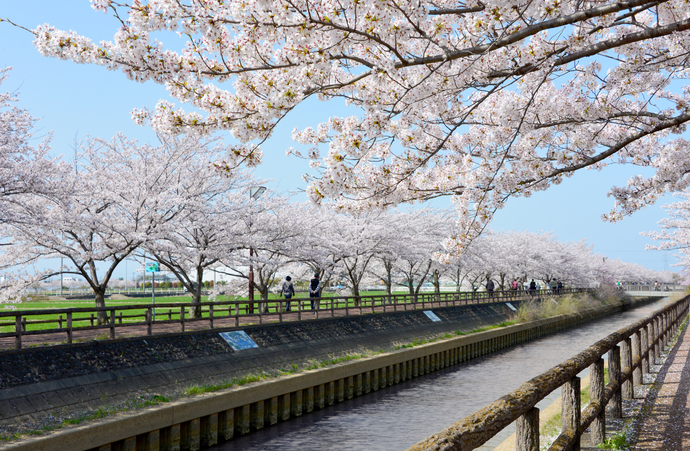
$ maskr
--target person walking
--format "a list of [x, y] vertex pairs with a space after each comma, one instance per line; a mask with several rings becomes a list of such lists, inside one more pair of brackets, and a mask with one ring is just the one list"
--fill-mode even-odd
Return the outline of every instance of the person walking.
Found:
[[486, 289], [488, 293], [488, 297], [491, 298], [493, 297], [493, 294], [495, 286], [493, 280], [489, 279], [486, 284]]
[[294, 296], [295, 292], [293, 284], [291, 282], [291, 277], [288, 275], [282, 285], [281, 290], [284, 297], [287, 301], [286, 303], [286, 307], [285, 311], [288, 312], [290, 311], [290, 299]]
[[530, 282], [529, 285], [529, 289], [530, 295], [534, 295], [536, 291], [536, 282], [532, 278]]
[[318, 302], [318, 298], [320, 297], [321, 286], [321, 282], [319, 278], [319, 274], [315, 272], [314, 278], [310, 280], [309, 289], [311, 305], [311, 309], [315, 311], [315, 306]]
[[511, 284], [511, 288], [513, 291], [517, 291], [519, 285], [517, 279], [514, 279]]

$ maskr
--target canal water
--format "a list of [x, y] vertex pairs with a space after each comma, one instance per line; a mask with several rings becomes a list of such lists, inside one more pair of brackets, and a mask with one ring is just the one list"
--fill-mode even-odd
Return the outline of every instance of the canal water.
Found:
[[[524, 382], [540, 374], [586, 348], [611, 333], [640, 319], [667, 304], [667, 299], [589, 323], [575, 329], [568, 330], [420, 377], [316, 411], [240, 437], [212, 448], [219, 451], [280, 450], [402, 450], [460, 420], [520, 386]], [[512, 425], [480, 449], [490, 451], [514, 431]], [[543, 408], [561, 395], [559, 389], [537, 407]]]

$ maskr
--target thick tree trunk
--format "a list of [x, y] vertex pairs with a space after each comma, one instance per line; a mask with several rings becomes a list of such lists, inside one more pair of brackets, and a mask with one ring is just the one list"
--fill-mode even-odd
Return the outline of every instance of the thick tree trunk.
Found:
[[201, 293], [203, 285], [203, 267], [197, 265], [196, 270], [197, 274], [196, 281], [197, 279], [196, 287], [192, 283], [192, 287], [196, 289], [191, 290], [192, 298], [192, 305], [190, 309], [190, 318], [201, 318], [202, 314], [201, 307]]
[[190, 318], [201, 318], [202, 314], [201, 309], [201, 285], [199, 285], [195, 291], [192, 291], [192, 305], [189, 312]]
[[261, 313], [268, 313], [268, 303], [269, 289], [267, 285], [262, 285], [259, 289], [261, 302], [259, 308]]
[[433, 284], [435, 288], [435, 293], [438, 301], [440, 301], [440, 281], [439, 272], [438, 270], [434, 270], [433, 275]]
[[352, 292], [355, 302], [355, 306], [359, 306], [360, 304], [360, 292], [358, 286], [359, 285], [353, 285]]
[[[94, 290], [95, 298], [95, 303], [96, 307], [105, 307], [105, 289], [98, 289]], [[97, 314], [97, 324], [100, 325], [107, 324], [108, 320], [108, 315], [106, 311], [99, 311]]]

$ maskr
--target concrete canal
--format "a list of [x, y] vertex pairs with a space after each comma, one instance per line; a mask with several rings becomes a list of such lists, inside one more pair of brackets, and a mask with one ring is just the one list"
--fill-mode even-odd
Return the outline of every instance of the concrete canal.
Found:
[[[208, 449], [220, 451], [259, 450], [387, 450], [404, 449], [472, 413], [571, 356], [583, 350], [598, 340], [666, 305], [669, 300], [663, 300], [585, 324], [579, 327], [551, 335], [420, 377], [403, 382], [383, 390], [372, 392], [315, 412], [283, 422], [266, 429], [260, 430]], [[513, 431], [508, 428], [480, 449], [491, 450]], [[542, 408], [561, 394], [556, 392], [537, 407]]]

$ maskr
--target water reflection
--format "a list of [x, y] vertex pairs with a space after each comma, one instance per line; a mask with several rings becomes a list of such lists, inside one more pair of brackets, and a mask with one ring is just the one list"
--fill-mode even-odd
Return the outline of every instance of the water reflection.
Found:
[[[516, 388], [527, 380], [538, 375], [609, 334], [636, 321], [665, 305], [667, 300], [652, 304], [590, 323], [579, 328], [546, 337], [424, 376], [403, 382], [386, 389], [364, 395], [322, 410], [284, 422], [230, 441], [210, 449], [223, 451], [256, 450], [387, 450], [404, 449], [476, 411]], [[490, 450], [513, 431], [507, 430], [480, 449]], [[552, 393], [551, 399], [539, 405], [543, 407], [561, 394]]]

